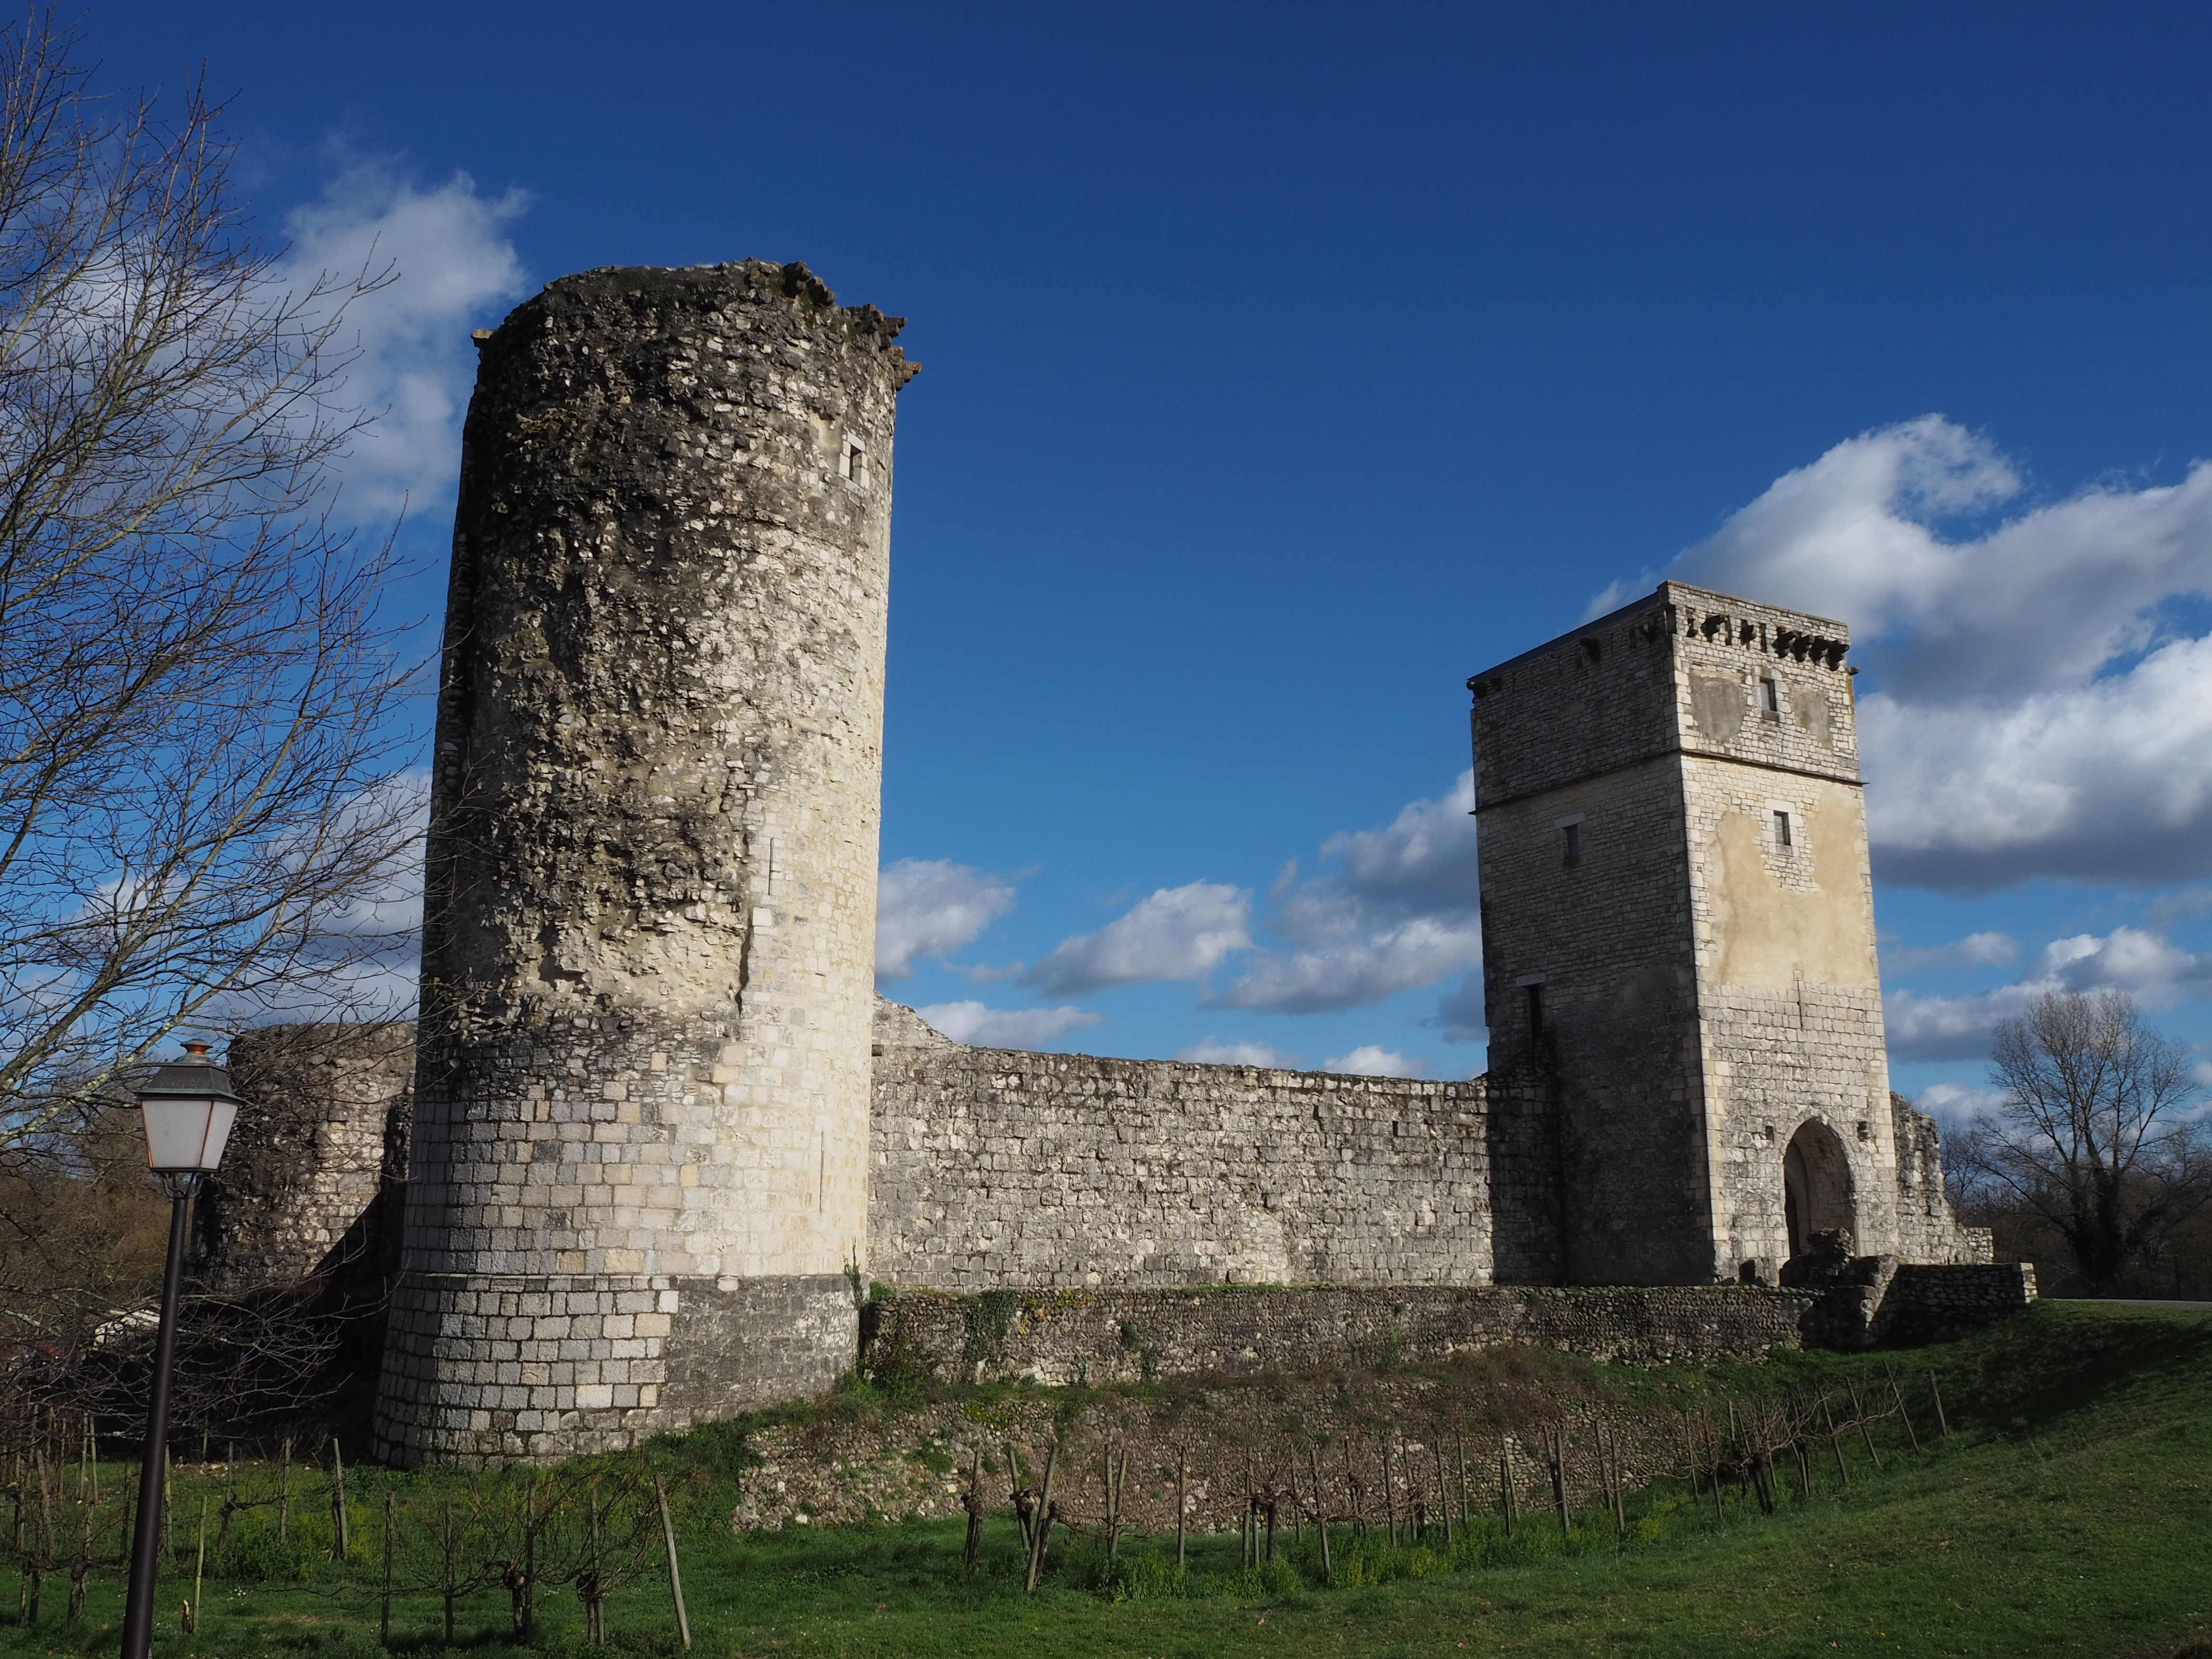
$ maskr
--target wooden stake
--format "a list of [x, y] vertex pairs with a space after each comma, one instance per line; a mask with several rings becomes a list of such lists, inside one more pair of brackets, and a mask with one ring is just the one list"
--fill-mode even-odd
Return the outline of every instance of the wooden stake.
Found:
[[1515, 1516], [1515, 1507], [1510, 1474], [1510, 1443], [1502, 1437], [1499, 1462], [1501, 1506], [1505, 1537], [1510, 1540], [1512, 1535]]
[[984, 1505], [982, 1480], [982, 1449], [979, 1441], [974, 1448], [969, 1489], [963, 1501], [968, 1517], [963, 1553], [963, 1561], [967, 1576], [973, 1577], [979, 1569]]
[[672, 1595], [682, 1644], [688, 1652], [692, 1644], [682, 1584], [676, 1534], [662, 1478], [655, 1474], [653, 1485], [662, 1528]]
[[1109, 1448], [1109, 1477], [1108, 1557], [1109, 1562], [1116, 1559], [1121, 1516], [1126, 1482], [1127, 1449], [1125, 1441], [1118, 1447], [1118, 1469], [1115, 1465]]
[[1881, 1468], [1881, 1462], [1870, 1435], [1870, 1428], [1862, 1403], [1855, 1385], [1847, 1382], [1846, 1387], [1852, 1402], [1854, 1414], [1861, 1430], [1863, 1443], [1878, 1473]]
[[1324, 1585], [1333, 1584], [1333, 1576], [1328, 1516], [1322, 1505], [1322, 1489], [1317, 1446], [1309, 1443], [1310, 1462], [1314, 1488], [1316, 1524], [1320, 1537], [1320, 1547], [1324, 1571]]
[[1571, 1537], [1571, 1531], [1566, 1485], [1565, 1462], [1566, 1439], [1565, 1427], [1558, 1429], [1552, 1441], [1551, 1459], [1553, 1481], [1563, 1538]]
[[1447, 1481], [1444, 1455], [1439, 1441], [1431, 1447], [1437, 1478], [1437, 1503], [1442, 1513], [1447, 1551], [1451, 1549], [1453, 1542], [1453, 1522], [1452, 1506], [1447, 1496]]
[[1384, 1481], [1387, 1530], [1389, 1542], [1395, 1546], [1399, 1542], [1393, 1466], [1390, 1453], [1389, 1437], [1384, 1436], [1381, 1442]]
[[349, 1556], [349, 1533], [344, 1486], [344, 1473], [339, 1443], [334, 1436], [331, 1443], [332, 1476], [331, 1504], [334, 1528], [334, 1558], [342, 1563]]
[[1839, 1432], [1834, 1422], [1826, 1395], [1824, 1389], [1820, 1395], [1820, 1408], [1826, 1425], [1831, 1445], [1843, 1484], [1847, 1489], [1850, 1485], [1850, 1479], [1846, 1460], [1840, 1448]]
[[1347, 1501], [1356, 1538], [1365, 1537], [1365, 1522], [1361, 1498], [1361, 1489], [1353, 1471], [1352, 1445], [1352, 1437], [1347, 1433], [1342, 1449], [1342, 1455], [1347, 1493]]
[[1905, 1429], [1911, 1450], [1917, 1455], [1922, 1449], [1902, 1397], [1894, 1370], [1886, 1366], [1893, 1400], [1901, 1420]]
[[1057, 1441], [1048, 1445], [1033, 1535], [1025, 1589], [1030, 1593], [1035, 1593], [1044, 1565], [1051, 1526], [1051, 1498], [1056, 1460]]
[[1034, 1528], [1031, 1516], [1024, 1514], [1019, 1501], [1021, 1478], [1013, 1443], [1010, 1441], [1006, 1444], [1010, 1491], [1012, 1495], [1018, 1529], [1021, 1534], [1025, 1553], [1034, 1549]]
[[1928, 1374], [1942, 1437], [1945, 1438], [1948, 1437], [1948, 1422], [1936, 1374], [1932, 1370]]
[[185, 1626], [188, 1632], [196, 1632], [198, 1610], [202, 1604], [206, 1538], [206, 1527], [208, 1500], [204, 1493], [201, 1499], [198, 1525], [196, 1564], [192, 1601], [189, 1605]]
[[1187, 1502], [1186, 1496], [1187, 1448], [1178, 1446], [1178, 1458], [1176, 1470], [1176, 1559], [1179, 1576], [1184, 1571], [1186, 1565]]
[[453, 1644], [455, 1606], [458, 1592], [456, 1565], [459, 1551], [459, 1540], [453, 1524], [452, 1504], [448, 1498], [442, 1505], [442, 1571], [443, 1627], [445, 1645], [450, 1649]]
[[380, 1614], [380, 1643], [388, 1648], [390, 1641], [390, 1620], [393, 1573], [395, 1519], [395, 1498], [388, 1491], [384, 1498], [383, 1534], [383, 1570]]

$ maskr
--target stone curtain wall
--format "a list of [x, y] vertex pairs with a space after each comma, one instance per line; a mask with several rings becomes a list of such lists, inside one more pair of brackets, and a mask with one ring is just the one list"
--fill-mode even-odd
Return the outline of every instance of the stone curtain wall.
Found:
[[1464, 1285], [1553, 1276], [1556, 1200], [1540, 1107], [1525, 1097], [1492, 1098], [1482, 1080], [1445, 1083], [974, 1048], [951, 1042], [896, 1004], [878, 1005], [869, 1272], [890, 1285], [952, 1289], [1242, 1283]]
[[830, 1384], [855, 1353], [848, 1267], [866, 1250], [871, 1009], [894, 416], [913, 368], [892, 343], [900, 325], [870, 307], [842, 307], [804, 265], [750, 262], [677, 270], [604, 269], [557, 280], [485, 334], [464, 441], [441, 677], [427, 860], [422, 1038], [403, 1275], [395, 1291], [377, 1418], [379, 1453], [403, 1463], [567, 1456]]
[[894, 1295], [864, 1311], [863, 1363], [880, 1375], [916, 1370], [947, 1382], [1029, 1378], [1047, 1384], [1133, 1382], [1170, 1376], [1305, 1371], [1332, 1365], [1382, 1369], [1506, 1346], [1552, 1347], [1598, 1359], [1652, 1363], [1759, 1355], [1776, 1345], [1800, 1346], [1800, 1323], [1820, 1298], [1817, 1291], [1725, 1286], [1580, 1289], [1492, 1286], [1068, 1291], [1055, 1294]]
[[404, 1201], [415, 1067], [415, 1036], [411, 1021], [371, 1024], [309, 1024], [264, 1027], [239, 1034], [226, 1057], [235, 1089], [244, 1101], [222, 1169], [209, 1180], [195, 1207], [196, 1247], [210, 1285], [227, 1293], [290, 1284], [319, 1273], [345, 1279], [376, 1279], [397, 1269], [399, 1209]]

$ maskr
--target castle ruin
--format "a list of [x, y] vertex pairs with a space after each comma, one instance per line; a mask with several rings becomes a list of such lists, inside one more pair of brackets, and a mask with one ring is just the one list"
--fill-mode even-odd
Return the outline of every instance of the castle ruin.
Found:
[[[854, 1364], [869, 1279], [906, 1290], [1174, 1293], [1200, 1285], [1768, 1285], [1819, 1236], [1841, 1235], [1851, 1255], [1921, 1264], [1987, 1261], [1987, 1236], [1960, 1229], [1942, 1193], [1932, 1127], [1888, 1093], [1849, 674], [1840, 625], [1675, 584], [1471, 680], [1476, 747], [1490, 1075], [1460, 1083], [977, 1049], [949, 1041], [872, 990], [894, 408], [915, 371], [894, 343], [900, 320], [842, 307], [803, 265], [602, 270], [559, 280], [482, 337], [479, 380], [465, 431], [435, 746], [418, 1044], [377, 1449], [399, 1462], [500, 1463], [630, 1444], [645, 1435], [816, 1392]], [[399, 1203], [376, 1157], [359, 1078], [387, 1080], [379, 1147], [394, 1144], [404, 1070], [380, 1059], [311, 1121], [289, 1195], [217, 1199], [218, 1257], [302, 1271], [343, 1213], [304, 1226], [288, 1208]]]

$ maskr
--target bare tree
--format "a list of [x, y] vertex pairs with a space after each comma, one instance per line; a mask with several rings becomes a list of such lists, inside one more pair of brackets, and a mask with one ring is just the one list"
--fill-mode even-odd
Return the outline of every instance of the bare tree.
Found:
[[2144, 1021], [2130, 996], [2110, 991], [2045, 993], [1996, 1030], [1990, 1077], [2005, 1092], [2002, 1103], [1957, 1139], [1951, 1154], [1970, 1200], [2031, 1214], [2063, 1240], [2076, 1270], [2092, 1289], [2109, 1293], [2130, 1273], [2157, 1262], [2171, 1238], [2212, 1198], [2212, 1156], [2202, 1117], [2190, 1109], [2200, 1093], [2180, 1048]]
[[280, 255], [252, 238], [230, 178], [232, 152], [203, 88], [167, 107], [157, 94], [112, 101], [94, 95], [76, 33], [36, 14], [0, 31], [0, 1154], [68, 1146], [117, 1078], [181, 1024], [216, 1030], [380, 981], [413, 927], [404, 900], [417, 805], [402, 769], [406, 667], [377, 612], [391, 568], [389, 544], [359, 549], [333, 520], [336, 461], [367, 418], [346, 402], [347, 304], [389, 278], [373, 270], [289, 285]]

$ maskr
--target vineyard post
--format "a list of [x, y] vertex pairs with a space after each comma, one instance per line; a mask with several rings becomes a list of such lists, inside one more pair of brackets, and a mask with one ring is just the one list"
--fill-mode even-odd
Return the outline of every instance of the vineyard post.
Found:
[[682, 1644], [686, 1652], [691, 1649], [692, 1642], [682, 1585], [676, 1533], [662, 1479], [657, 1473], [653, 1479], [653, 1486], [663, 1534], [672, 1595]]

